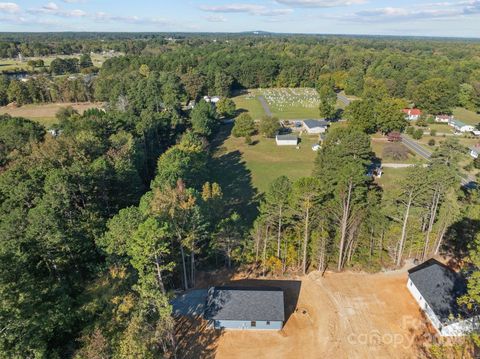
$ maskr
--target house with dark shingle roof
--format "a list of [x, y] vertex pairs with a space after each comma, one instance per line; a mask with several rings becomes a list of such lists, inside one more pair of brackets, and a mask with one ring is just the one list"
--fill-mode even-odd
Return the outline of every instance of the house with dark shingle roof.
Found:
[[473, 316], [465, 311], [458, 304], [457, 299], [468, 292], [465, 278], [461, 274], [454, 271], [450, 268], [434, 259], [430, 259], [420, 265], [413, 268], [408, 271], [408, 279], [407, 286], [410, 292], [433, 325], [442, 336], [461, 336], [467, 334], [477, 327], [478, 318]]
[[215, 329], [238, 329], [271, 330], [282, 330], [285, 319], [284, 294], [283, 289], [270, 287], [211, 287], [208, 292], [205, 308], [204, 317]]
[[319, 134], [324, 133], [328, 130], [329, 122], [324, 120], [304, 120], [303, 122], [303, 126], [307, 133], [310, 134]]

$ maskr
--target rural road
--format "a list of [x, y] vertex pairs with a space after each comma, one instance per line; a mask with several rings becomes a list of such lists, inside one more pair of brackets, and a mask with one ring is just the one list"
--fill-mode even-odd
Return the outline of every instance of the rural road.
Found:
[[[432, 153], [423, 147], [415, 141], [403, 135], [402, 136], [402, 142], [406, 147], [415, 152], [415, 153], [429, 161], [430, 161]], [[471, 187], [472, 185], [475, 186], [476, 179], [473, 175], [468, 175], [467, 178], [461, 177], [461, 182], [462, 186]]]
[[402, 139], [402, 143], [408, 148], [417, 154], [425, 159], [430, 160], [432, 153], [424, 148], [419, 144], [415, 141], [403, 135], [401, 137]]
[[345, 95], [338, 93], [337, 96], [338, 100], [339, 100], [344, 103], [344, 104], [348, 106], [351, 102], [352, 101], [345, 96]]
[[258, 98], [265, 112], [268, 117], [273, 117], [273, 115], [264, 97], [265, 96], [258, 96]]
[[[383, 163], [381, 164], [382, 168], [407, 168], [415, 166], [415, 164], [397, 163]], [[425, 164], [424, 166], [426, 166]]]

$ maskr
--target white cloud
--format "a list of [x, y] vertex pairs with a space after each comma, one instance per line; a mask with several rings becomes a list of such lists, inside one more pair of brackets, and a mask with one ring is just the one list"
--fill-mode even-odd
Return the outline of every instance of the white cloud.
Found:
[[113, 15], [103, 12], [97, 12], [93, 17], [93, 19], [101, 22], [108, 21], [126, 23], [145, 24], [168, 25], [171, 23], [168, 20], [163, 18], [148, 18], [136, 16], [121, 16]]
[[221, 15], [210, 15], [205, 17], [205, 19], [209, 22], [227, 22], [227, 20], [225, 16]]
[[50, 2], [41, 7], [37, 8], [28, 9], [27, 12], [34, 15], [37, 14], [42, 14], [60, 17], [64, 17], [68, 18], [75, 17], [86, 17], [88, 14], [84, 11], [79, 9], [69, 10], [65, 10], [61, 8], [54, 2]]
[[19, 5], [15, 3], [11, 2], [0, 2], [0, 12], [11, 13], [17, 13], [21, 11], [21, 9]]
[[476, 0], [477, 1], [469, 1], [464, 5], [466, 5], [463, 11], [464, 11], [465, 14], [476, 14], [480, 13], [480, 1]]
[[286, 15], [290, 14], [294, 10], [286, 8], [281, 8], [271, 9], [263, 5], [247, 4], [237, 3], [239, 4], [231, 4], [219, 6], [208, 6], [206, 5], [200, 6], [200, 9], [207, 12], [222, 13], [244, 13], [256, 16], [279, 16]]
[[456, 2], [442, 2], [426, 3], [415, 5], [408, 7], [392, 7], [376, 8], [359, 11], [352, 14], [348, 14], [340, 16], [341, 20], [352, 21], [388, 22], [391, 21], [421, 21], [439, 19], [443, 18], [448, 19], [457, 19], [470, 15], [480, 14], [480, 0], [467, 0]]
[[57, 4], [53, 2], [49, 2], [49, 3], [43, 6], [42, 5], [42, 9], [44, 9], [48, 11], [58, 11], [59, 9], [58, 5]]
[[275, 2], [283, 5], [287, 5], [292, 7], [315, 8], [324, 8], [346, 6], [355, 5], [359, 5], [367, 3], [367, 0], [275, 0]]

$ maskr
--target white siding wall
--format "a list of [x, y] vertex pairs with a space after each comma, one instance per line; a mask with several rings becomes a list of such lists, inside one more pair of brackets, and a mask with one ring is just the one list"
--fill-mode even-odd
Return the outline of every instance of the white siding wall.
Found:
[[478, 322], [480, 318], [476, 317], [465, 320], [460, 320], [451, 324], [443, 326], [436, 315], [423, 298], [421, 294], [409, 278], [407, 284], [409, 290], [429, 319], [440, 335], [445, 336], [462, 336], [470, 332], [474, 329], [479, 327]]
[[298, 145], [298, 141], [296, 140], [286, 141], [288, 140], [278, 140], [277, 138], [276, 142], [278, 146], [296, 146]]
[[425, 313], [429, 319], [432, 323], [432, 324], [437, 330], [441, 335], [441, 326], [442, 326], [439, 320], [436, 315], [426, 302], [425, 300], [414, 284], [409, 277], [407, 284], [407, 286], [412, 295], [415, 299], [419, 305], [420, 307]]
[[325, 128], [327, 127], [321, 127], [309, 128], [305, 126], [306, 130], [308, 134], [318, 134], [325, 133], [327, 129]]
[[456, 322], [449, 325], [444, 326], [441, 330], [441, 334], [445, 336], [463, 336], [467, 334], [477, 328], [478, 328], [478, 317], [474, 317]]
[[269, 321], [271, 322], [263, 321], [256, 321], [253, 327], [251, 321], [244, 321], [218, 320], [213, 323], [215, 329], [223, 329], [256, 330], [281, 330], [283, 326], [283, 322], [279, 321]]

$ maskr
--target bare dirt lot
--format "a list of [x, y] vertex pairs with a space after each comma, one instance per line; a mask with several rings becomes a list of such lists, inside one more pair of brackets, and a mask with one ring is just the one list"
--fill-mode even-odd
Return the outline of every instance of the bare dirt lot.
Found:
[[[205, 358], [347, 358], [414, 358], [422, 356], [419, 343], [422, 335], [429, 333], [418, 307], [406, 288], [407, 272], [392, 272], [375, 274], [349, 273], [328, 273], [322, 278], [317, 272], [298, 280], [275, 281], [274, 285], [280, 286], [285, 290], [287, 319], [284, 329], [280, 332], [236, 331], [215, 332], [201, 327], [204, 335], [195, 337], [203, 343], [196, 347], [190, 343], [185, 346], [191, 350], [195, 350], [195, 356]], [[246, 285], [255, 284], [256, 280], [244, 280], [235, 277], [235, 283]], [[265, 281], [260, 281], [260, 285], [265, 285]]]

